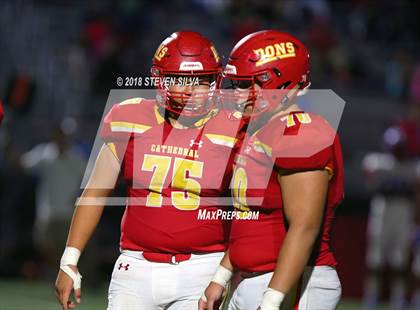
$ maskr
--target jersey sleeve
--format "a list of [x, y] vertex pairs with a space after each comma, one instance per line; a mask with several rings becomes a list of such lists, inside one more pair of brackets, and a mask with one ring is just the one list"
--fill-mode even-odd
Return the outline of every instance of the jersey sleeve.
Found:
[[101, 128], [99, 134], [103, 141], [111, 150], [117, 158], [120, 161], [124, 156], [125, 151], [127, 147], [128, 141], [130, 137], [131, 131], [127, 130], [124, 130], [124, 124], [126, 123], [124, 120], [124, 115], [120, 105], [119, 104], [115, 104], [106, 115], [102, 121]]
[[157, 113], [155, 108], [156, 106], [154, 100], [148, 100], [138, 97], [134, 97], [125, 100], [119, 103], [114, 105], [106, 115], [103, 120], [99, 134], [105, 144], [109, 146], [120, 161], [125, 154], [130, 138], [135, 137], [139, 137], [146, 132], [158, 124]]
[[151, 128], [150, 124], [145, 124], [145, 119], [152, 118], [150, 114], [154, 114], [153, 105], [154, 107], [153, 100], [148, 100], [138, 97], [133, 97], [125, 100], [113, 106], [104, 118], [100, 132], [101, 138], [106, 142], [115, 142], [121, 140], [125, 140], [133, 134], [141, 134]]
[[282, 123], [275, 123], [267, 130], [262, 138], [269, 141], [268, 150], [276, 169], [281, 170], [293, 170], [300, 171], [309, 170], [326, 169], [333, 174], [334, 166], [334, 150], [333, 146], [336, 133], [323, 118], [315, 116], [311, 116], [307, 113], [300, 113], [290, 114], [287, 118], [282, 120]]
[[119, 108], [118, 104], [115, 104], [109, 111], [104, 118], [102, 124], [100, 131], [100, 136], [103, 140], [105, 143], [114, 142], [118, 139], [118, 134], [114, 133], [112, 129], [113, 123], [118, 120], [119, 116]]

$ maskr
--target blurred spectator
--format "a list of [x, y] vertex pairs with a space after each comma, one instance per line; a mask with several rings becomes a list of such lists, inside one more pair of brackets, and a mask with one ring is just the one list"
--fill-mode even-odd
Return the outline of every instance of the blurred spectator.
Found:
[[323, 18], [317, 17], [313, 19], [313, 23], [309, 26], [306, 34], [309, 45], [312, 47], [311, 52], [312, 53], [315, 51], [323, 55], [327, 54], [335, 47], [337, 43], [336, 36], [332, 28], [327, 20]]
[[338, 46], [336, 48], [332, 49], [328, 55], [328, 63], [331, 68], [333, 75], [334, 80], [339, 84], [343, 86], [347, 86], [350, 81], [350, 58], [349, 54], [345, 48]]
[[[343, 70], [338, 67], [345, 68], [346, 64], [345, 54], [336, 53], [334, 56], [332, 53], [337, 46], [336, 38], [332, 28], [331, 28], [328, 20], [322, 17], [316, 17], [310, 16], [309, 19], [311, 21], [309, 26], [305, 32], [306, 41], [309, 47], [311, 56], [311, 71], [315, 77], [325, 75], [330, 76], [332, 70], [332, 65], [336, 66], [338, 72]], [[331, 81], [327, 87], [331, 87]]]
[[80, 184], [86, 164], [85, 159], [72, 147], [72, 143], [69, 135], [75, 128], [68, 128], [74, 126], [71, 122], [67, 121], [62, 123], [60, 127], [56, 128], [52, 133], [51, 141], [37, 145], [31, 150], [23, 155], [21, 159], [23, 167], [34, 173], [38, 178], [38, 183], [36, 195], [36, 211], [34, 235], [35, 241], [38, 248], [48, 266], [54, 266], [53, 270], [55, 273], [55, 267], [61, 256], [65, 243], [68, 230], [69, 220], [73, 213], [75, 201], [78, 196], [80, 188]]
[[420, 158], [420, 102], [411, 102], [408, 107], [408, 116], [397, 124], [402, 131], [405, 137], [406, 141], [407, 152], [407, 156]]
[[329, 1], [323, 0], [297, 0], [298, 4], [302, 10], [306, 11], [308, 15], [309, 14], [315, 18], [319, 20], [328, 20], [330, 17], [330, 5]]
[[408, 55], [404, 50], [400, 50], [394, 53], [390, 60], [386, 65], [385, 70], [385, 89], [387, 93], [391, 96], [395, 98], [401, 98], [406, 92], [409, 79], [410, 69], [410, 60]]
[[38, 258], [33, 245], [32, 230], [34, 225], [35, 209], [34, 196], [34, 179], [29, 176], [22, 168], [18, 159], [19, 157], [14, 145], [12, 137], [5, 132], [5, 128], [0, 128], [0, 137], [0, 276], [16, 276], [21, 275], [27, 278], [35, 278], [39, 275], [35, 268], [29, 266], [35, 266], [34, 261]]
[[413, 69], [413, 74], [411, 78], [410, 87], [410, 96], [411, 100], [412, 100], [419, 105], [420, 105], [420, 64], [417, 64], [415, 67], [414, 71]]
[[105, 55], [109, 53], [109, 49], [113, 46], [113, 34], [112, 21], [110, 16], [105, 15], [92, 18], [87, 24], [85, 28], [85, 34], [88, 45], [90, 51], [94, 57], [101, 58]]
[[362, 2], [356, 2], [354, 7], [351, 12], [348, 16], [348, 24], [349, 30], [351, 34], [355, 39], [362, 40], [366, 39], [368, 25], [367, 27], [368, 20], [367, 15], [367, 7], [366, 3]]
[[407, 269], [410, 255], [410, 236], [414, 223], [414, 196], [417, 176], [416, 171], [418, 163], [417, 159], [409, 155], [408, 141], [403, 129], [398, 126], [392, 126], [385, 131], [383, 138], [386, 149], [385, 153], [373, 153], [367, 154], [363, 161], [363, 167], [366, 177], [366, 184], [372, 193], [371, 206], [369, 216], [367, 236], [368, 240], [367, 261], [368, 274], [366, 278], [364, 299], [365, 309], [376, 309], [380, 294], [384, 269], [388, 264], [392, 272], [390, 284], [391, 294], [391, 306], [393, 310], [402, 310], [406, 309], [405, 295], [406, 291], [406, 280], [405, 273]]
[[103, 15], [105, 16], [93, 17], [87, 24], [84, 29], [88, 45], [88, 50], [95, 61], [93, 65], [92, 86], [93, 95], [104, 98], [108, 95], [108, 91], [116, 86], [115, 81], [116, 77], [123, 75], [122, 60], [122, 48], [125, 37], [124, 33], [118, 33], [113, 23], [111, 15]]

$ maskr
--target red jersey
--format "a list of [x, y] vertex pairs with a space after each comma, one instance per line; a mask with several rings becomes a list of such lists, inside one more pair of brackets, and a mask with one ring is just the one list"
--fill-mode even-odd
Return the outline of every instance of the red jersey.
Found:
[[229, 249], [231, 262], [236, 268], [249, 272], [266, 272], [275, 270], [278, 254], [287, 232], [287, 225], [283, 209], [281, 189], [278, 179], [279, 171], [284, 170], [302, 171], [317, 169], [325, 169], [329, 171], [331, 176], [329, 185], [325, 211], [320, 235], [314, 247], [312, 255], [308, 265], [325, 265], [336, 266], [336, 261], [330, 249], [330, 231], [335, 209], [343, 197], [343, 166], [340, 142], [338, 136], [325, 120], [319, 116], [302, 112], [293, 112], [283, 117], [277, 117], [273, 119], [256, 133], [245, 138], [241, 152], [235, 157], [235, 168], [232, 187], [236, 208], [245, 211], [259, 211], [259, 218], [254, 220], [233, 219], [231, 230]]
[[2, 121], [4, 116], [4, 113], [1, 101], [0, 102], [0, 125]]
[[228, 188], [232, 167], [233, 149], [235, 145], [239, 121], [229, 119], [222, 111], [211, 118], [203, 119], [194, 127], [183, 129], [174, 128], [165, 120], [154, 100], [147, 100], [139, 98], [132, 98], [114, 106], [105, 118], [101, 131], [101, 137], [108, 143], [122, 163], [122, 174], [128, 185], [128, 200], [121, 226], [120, 248], [124, 249], [175, 254], [179, 253], [216, 252], [225, 250], [227, 232], [225, 223], [221, 220], [198, 218], [199, 210], [215, 211], [227, 204], [221, 198]]
[[408, 120], [404, 120], [397, 124], [398, 127], [402, 130], [404, 134], [406, 139], [406, 143], [407, 155], [412, 158], [419, 157], [420, 155], [420, 126], [419, 122], [415, 119], [406, 119]]

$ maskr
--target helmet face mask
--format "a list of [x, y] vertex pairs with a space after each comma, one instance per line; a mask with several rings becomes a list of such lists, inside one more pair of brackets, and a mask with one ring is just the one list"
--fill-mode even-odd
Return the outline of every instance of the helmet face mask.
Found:
[[254, 109], [256, 108], [257, 104], [256, 104], [261, 87], [256, 82], [254, 78], [250, 76], [246, 77], [232, 76], [223, 76], [221, 93], [221, 97], [225, 107], [228, 107], [228, 110], [233, 110], [238, 111], [244, 115], [245, 117], [249, 115], [254, 113]]
[[215, 92], [220, 84], [220, 76], [222, 69], [221, 62], [216, 50], [211, 42], [200, 34], [196, 32], [186, 31], [181, 31], [173, 34], [162, 42], [155, 54], [151, 71], [152, 76], [158, 79], [158, 86], [157, 103], [163, 108], [168, 111], [174, 116], [182, 116], [194, 118], [204, 117], [216, 108]]
[[[236, 109], [242, 112], [246, 111], [245, 116], [255, 116], [276, 109], [281, 105], [286, 106], [286, 104], [292, 102], [293, 98], [309, 87], [309, 54], [305, 46], [296, 38], [289, 34], [273, 30], [265, 30], [248, 35], [238, 42], [231, 52], [228, 63], [225, 68], [223, 75], [223, 79], [230, 79], [231, 89], [241, 89], [249, 86], [249, 95], [244, 108], [244, 102], [243, 98], [236, 102]], [[235, 101], [235, 96], [232, 94], [225, 97], [222, 101], [231, 103]], [[273, 95], [275, 89], [277, 93]]]
[[255, 117], [273, 109], [273, 107], [286, 104], [290, 99], [289, 94], [290, 90], [288, 88], [289, 83], [286, 83], [277, 89], [270, 89], [264, 88], [264, 83], [257, 77], [224, 77], [222, 84], [225, 86], [221, 90], [221, 95], [224, 106], [231, 110], [236, 110], [243, 114], [243, 117], [247, 118], [251, 116]]
[[163, 77], [163, 82], [167, 77], [169, 81], [176, 81], [167, 83], [162, 82], [159, 84], [158, 91], [157, 102], [160, 106], [176, 115], [181, 115], [188, 117], [194, 117], [202, 115], [205, 115], [214, 108], [216, 102], [214, 96], [216, 88], [216, 75], [183, 76], [170, 75]]

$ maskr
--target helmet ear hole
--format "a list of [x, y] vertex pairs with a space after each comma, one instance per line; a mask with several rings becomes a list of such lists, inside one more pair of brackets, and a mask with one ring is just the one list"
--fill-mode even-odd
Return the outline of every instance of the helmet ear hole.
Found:
[[269, 82], [271, 78], [271, 74], [267, 71], [254, 77], [254, 81], [260, 86], [263, 86], [263, 84]]
[[153, 68], [152, 66], [151, 71], [152, 76], [156, 76], [155, 77], [160, 75], [160, 72], [158, 68], [154, 67]]

